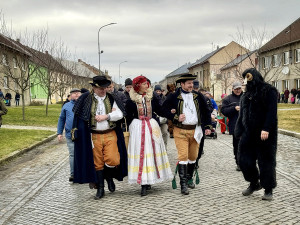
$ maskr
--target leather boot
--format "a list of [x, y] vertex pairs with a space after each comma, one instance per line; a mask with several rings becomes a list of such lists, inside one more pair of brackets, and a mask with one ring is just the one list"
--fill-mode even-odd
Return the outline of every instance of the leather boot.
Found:
[[190, 162], [187, 166], [187, 182], [188, 188], [194, 189], [195, 187], [195, 185], [193, 181], [193, 175], [195, 167], [195, 163], [190, 164]]
[[96, 171], [96, 173], [98, 181], [97, 188], [97, 192], [95, 198], [95, 200], [97, 200], [103, 197], [105, 193], [104, 190], [104, 170], [98, 170], [100, 171]]
[[250, 183], [249, 187], [242, 192], [242, 193], [244, 196], [248, 196], [250, 195], [255, 191], [257, 191], [261, 189], [262, 188], [259, 182], [258, 181], [256, 182]]
[[141, 196], [146, 196], [147, 194], [147, 190], [146, 192], [147, 188], [147, 185], [141, 185]]
[[262, 196], [262, 200], [265, 200], [270, 201], [274, 198], [273, 197], [272, 189], [265, 189], [264, 195]]
[[187, 186], [187, 165], [185, 164], [178, 164], [178, 173], [179, 173], [181, 189], [181, 193], [185, 195], [188, 195], [189, 193]]
[[115, 190], [115, 184], [113, 180], [113, 176], [114, 170], [116, 168], [113, 168], [105, 167], [104, 172], [105, 170], [105, 178], [107, 182], [109, 191], [112, 192], [116, 191]]

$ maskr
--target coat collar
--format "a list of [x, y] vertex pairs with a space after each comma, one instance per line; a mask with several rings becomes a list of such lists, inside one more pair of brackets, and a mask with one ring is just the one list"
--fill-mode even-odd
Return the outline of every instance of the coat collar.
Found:
[[[136, 103], [142, 103], [143, 96], [138, 93], [132, 88], [129, 93], [131, 100]], [[147, 101], [151, 101], [152, 97], [153, 97], [153, 93], [152, 88], [149, 87], [147, 90], [146, 95], [144, 96], [146, 100]]]

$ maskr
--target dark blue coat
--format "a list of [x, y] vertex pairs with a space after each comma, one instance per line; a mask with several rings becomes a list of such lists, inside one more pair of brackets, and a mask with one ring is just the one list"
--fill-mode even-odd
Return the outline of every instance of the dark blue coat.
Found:
[[[74, 183], [97, 183], [97, 178], [93, 158], [93, 154], [91, 140], [90, 116], [91, 105], [89, 99], [92, 97], [90, 93], [84, 93], [76, 102], [74, 109], [74, 114], [73, 129], [78, 128], [75, 132], [74, 149]], [[120, 123], [117, 122], [117, 125], [115, 129], [116, 134], [118, 139], [117, 143], [120, 156], [120, 165], [116, 167], [116, 172], [114, 177], [120, 181], [128, 174], [128, 169], [127, 152], [125, 144], [124, 139], [123, 133], [120, 127]], [[112, 107], [114, 99], [111, 95], [107, 94], [111, 102]], [[84, 112], [84, 115], [81, 113]]]

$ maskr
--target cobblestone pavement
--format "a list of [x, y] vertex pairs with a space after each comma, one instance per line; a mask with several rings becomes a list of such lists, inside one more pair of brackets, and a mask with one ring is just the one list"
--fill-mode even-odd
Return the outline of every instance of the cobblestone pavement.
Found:
[[[65, 143], [59, 143], [55, 140], [37, 148], [10, 163], [0, 167], [0, 224], [121, 224], [255, 224], [300, 224], [300, 179], [299, 175], [300, 169], [299, 165], [300, 159], [300, 140], [289, 136], [279, 135], [277, 172], [278, 186], [274, 192], [274, 200], [270, 202], [261, 200], [262, 190], [247, 197], [242, 196], [241, 191], [248, 186], [240, 172], [235, 171], [230, 135], [220, 135], [216, 140], [208, 139], [205, 143], [205, 152], [200, 161], [200, 184], [193, 189], [188, 196], [181, 196], [180, 189], [172, 190], [171, 181], [155, 185], [146, 197], [140, 197], [140, 187], [136, 185], [129, 185], [126, 180], [122, 182], [116, 182], [116, 193], [110, 193], [106, 188], [106, 196], [100, 200], [93, 200], [95, 190], [90, 190], [87, 185], [72, 184], [68, 182], [69, 169], [68, 164], [68, 151]], [[174, 169], [176, 161], [176, 153], [174, 140], [170, 138], [168, 148], [169, 158]], [[177, 183], [179, 187], [179, 177]]]

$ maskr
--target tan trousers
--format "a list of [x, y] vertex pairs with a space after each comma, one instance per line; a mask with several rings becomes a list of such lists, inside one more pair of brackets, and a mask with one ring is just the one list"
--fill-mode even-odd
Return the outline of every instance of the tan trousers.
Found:
[[188, 130], [179, 128], [175, 126], [174, 127], [174, 137], [176, 146], [178, 153], [178, 160], [181, 161], [186, 161], [190, 160], [191, 161], [195, 161], [197, 158], [199, 149], [199, 145], [194, 138], [194, 134], [195, 130]]
[[94, 163], [96, 171], [105, 169], [104, 168], [105, 163], [109, 166], [116, 166], [120, 164], [120, 156], [118, 150], [117, 141], [117, 137], [115, 131], [111, 131], [111, 132], [104, 134], [92, 134], [92, 140], [94, 145], [93, 152]]

